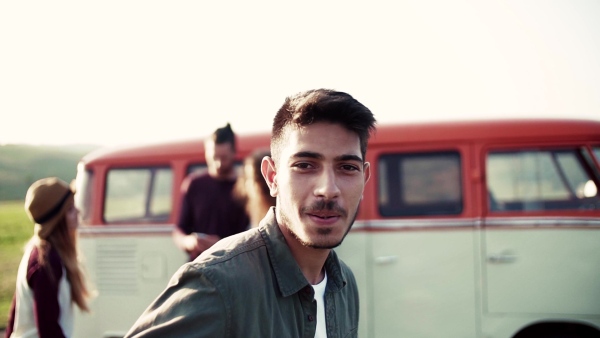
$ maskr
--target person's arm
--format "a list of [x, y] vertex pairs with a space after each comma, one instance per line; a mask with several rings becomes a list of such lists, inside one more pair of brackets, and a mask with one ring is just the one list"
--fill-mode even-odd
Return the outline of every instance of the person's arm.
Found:
[[215, 277], [208, 271], [189, 263], [182, 267], [172, 278], [166, 290], [161, 294], [154, 301], [143, 313], [125, 336], [125, 338], [200, 337], [224, 337], [228, 336], [227, 330], [228, 326], [227, 320], [228, 316], [223, 296], [213, 281]]
[[27, 278], [28, 283], [33, 293], [35, 322], [38, 329], [39, 337], [42, 338], [46, 337], [50, 338], [65, 337], [59, 322], [61, 312], [58, 297], [58, 285], [63, 273], [61, 260], [56, 252], [51, 252], [47, 262], [48, 266], [42, 267], [37, 264], [37, 250], [34, 250], [30, 258], [30, 269], [28, 269]]
[[197, 241], [195, 236], [192, 234], [187, 234], [183, 232], [180, 228], [176, 226], [173, 230], [172, 235], [174, 241], [178, 248], [186, 252], [191, 253], [195, 249]]
[[172, 237], [174, 242], [179, 249], [189, 254], [191, 259], [195, 258], [198, 254], [197, 242], [196, 238], [192, 234], [192, 229], [191, 225], [193, 217], [188, 194], [192, 180], [190, 175], [183, 180], [181, 188], [181, 205], [178, 218], [172, 233]]
[[200, 233], [192, 233], [188, 235], [184, 233], [176, 226], [172, 233], [173, 239], [177, 246], [182, 250], [188, 253], [190, 257], [194, 258], [198, 256], [204, 251], [209, 248], [221, 239], [216, 235], [211, 235]]

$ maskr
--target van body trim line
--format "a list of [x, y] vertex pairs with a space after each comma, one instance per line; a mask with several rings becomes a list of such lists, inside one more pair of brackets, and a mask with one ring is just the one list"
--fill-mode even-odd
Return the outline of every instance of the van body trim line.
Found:
[[[81, 226], [77, 229], [80, 235], [108, 235], [131, 234], [138, 234], [142, 233], [147, 234], [171, 234], [175, 226], [174, 224], [148, 225], [135, 225], [128, 224], [126, 225], [95, 225]], [[368, 224], [364, 221], [355, 221], [352, 230], [366, 229]]]
[[499, 227], [520, 227], [527, 228], [544, 227], [551, 228], [562, 227], [593, 228], [600, 227], [600, 218], [588, 217], [504, 217], [502, 218], [493, 218], [481, 219], [475, 218], [453, 219], [429, 219], [425, 220], [421, 219], [411, 219], [379, 220], [365, 221], [360, 227], [354, 226], [352, 230], [365, 230], [376, 231], [380, 229], [384, 231], [391, 230], [400, 230], [404, 229], [409, 230], [439, 228], [478, 228], [485, 227], [490, 228]]
[[491, 218], [485, 219], [484, 224], [487, 227], [503, 227], [507, 226], [528, 227], [600, 227], [600, 218], [568, 217], [507, 217], [505, 218]]
[[376, 228], [397, 229], [408, 228], [412, 229], [417, 228], [471, 228], [480, 226], [481, 222], [479, 219], [469, 218], [462, 219], [405, 219], [383, 220], [371, 220], [366, 228]]
[[148, 226], [149, 225], [131, 225], [100, 225], [82, 226], [78, 228], [79, 234], [82, 235], [92, 235], [115, 234], [132, 234], [136, 233], [159, 234], [171, 234], [174, 228], [174, 224], [164, 224]]
[[[453, 219], [430, 219], [426, 220], [420, 219], [369, 220], [365, 220], [355, 221], [351, 231], [366, 231], [389, 230], [443, 228], [479, 228], [483, 226], [488, 228], [515, 227], [531, 228], [536, 227], [582, 227], [593, 228], [600, 227], [600, 219], [591, 217], [584, 218], [572, 217], [507, 217], [503, 218], [497, 218], [479, 219], [475, 218]], [[160, 224], [150, 226], [146, 225], [129, 224], [121, 225], [81, 226], [79, 230], [80, 235], [100, 235], [137, 234], [141, 233], [150, 234], [170, 234], [174, 228], [175, 224]]]

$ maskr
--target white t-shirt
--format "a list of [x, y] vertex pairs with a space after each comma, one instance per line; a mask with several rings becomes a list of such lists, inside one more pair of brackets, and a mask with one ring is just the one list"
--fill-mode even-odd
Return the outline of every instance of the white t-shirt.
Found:
[[312, 285], [315, 293], [314, 297], [317, 302], [317, 325], [315, 334], [315, 338], [327, 338], [326, 327], [325, 311], [324, 296], [327, 283], [327, 273], [325, 272], [324, 278], [320, 283], [316, 285]]

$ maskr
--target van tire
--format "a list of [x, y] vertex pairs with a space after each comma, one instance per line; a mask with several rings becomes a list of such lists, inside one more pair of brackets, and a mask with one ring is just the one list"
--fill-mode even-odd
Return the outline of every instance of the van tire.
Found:
[[600, 338], [600, 331], [592, 327], [576, 323], [540, 323], [528, 327], [518, 332], [513, 338]]

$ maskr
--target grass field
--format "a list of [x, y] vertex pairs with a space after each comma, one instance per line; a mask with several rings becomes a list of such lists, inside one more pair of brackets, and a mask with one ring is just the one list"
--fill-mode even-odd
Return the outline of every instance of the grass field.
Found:
[[33, 233], [33, 224], [28, 218], [23, 207], [23, 201], [13, 201], [9, 202], [0, 202], [0, 302], [0, 329], [5, 328], [8, 320], [8, 314], [14, 291], [17, 271], [23, 252], [24, 246]]

